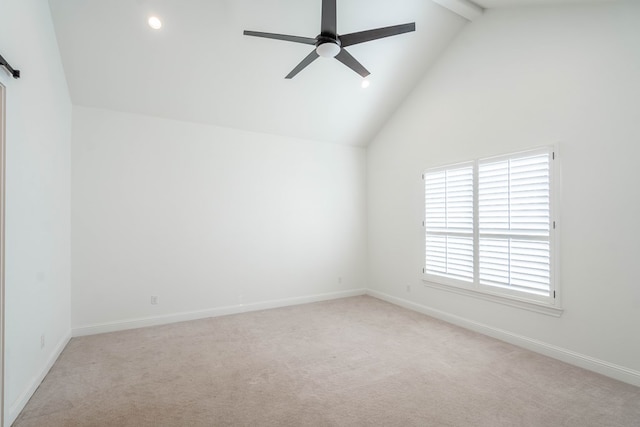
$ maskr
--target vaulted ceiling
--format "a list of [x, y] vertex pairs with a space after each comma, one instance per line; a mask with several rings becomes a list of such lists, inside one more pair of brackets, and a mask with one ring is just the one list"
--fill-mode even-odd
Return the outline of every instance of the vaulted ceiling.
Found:
[[[417, 31], [349, 47], [348, 51], [371, 72], [369, 88], [361, 88], [361, 77], [334, 59], [320, 58], [291, 80], [283, 79], [314, 47], [308, 45], [243, 36], [243, 30], [251, 30], [314, 37], [319, 33], [322, 0], [49, 0], [66, 76], [74, 104], [315, 140], [352, 145], [366, 145], [424, 74], [440, 53], [468, 21], [443, 5], [469, 5], [466, 0], [337, 0], [338, 32], [342, 34], [415, 21]], [[477, 0], [479, 6], [490, 7], [552, 2], [548, 0]], [[153, 30], [146, 23], [151, 14], [160, 17], [164, 23], [160, 30]]]

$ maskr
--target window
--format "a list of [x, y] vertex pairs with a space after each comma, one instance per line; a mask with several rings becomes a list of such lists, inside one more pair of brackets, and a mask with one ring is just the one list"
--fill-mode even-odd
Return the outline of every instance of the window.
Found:
[[556, 292], [553, 273], [554, 265], [553, 237], [555, 222], [552, 217], [552, 187], [554, 151], [547, 148], [431, 169], [424, 174], [425, 194], [425, 280], [488, 295], [552, 306], [556, 305]]

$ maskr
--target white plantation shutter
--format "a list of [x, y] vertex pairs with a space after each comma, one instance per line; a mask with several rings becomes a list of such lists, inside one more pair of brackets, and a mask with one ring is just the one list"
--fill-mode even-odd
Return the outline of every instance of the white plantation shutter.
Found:
[[551, 291], [550, 276], [550, 153], [546, 151], [498, 159], [491, 159], [478, 162], [479, 268], [479, 282], [486, 285], [495, 286], [549, 297]]
[[555, 293], [552, 281], [552, 240], [553, 222], [551, 216], [552, 161], [553, 155], [551, 149], [543, 149], [429, 170], [424, 174], [425, 188], [425, 271], [427, 280], [476, 290], [480, 292], [518, 297], [553, 304]]
[[473, 167], [470, 163], [466, 165], [430, 172], [424, 175], [425, 185], [425, 213], [426, 247], [425, 273], [432, 274], [468, 281], [473, 281], [474, 276], [473, 267], [474, 263], [473, 240]]

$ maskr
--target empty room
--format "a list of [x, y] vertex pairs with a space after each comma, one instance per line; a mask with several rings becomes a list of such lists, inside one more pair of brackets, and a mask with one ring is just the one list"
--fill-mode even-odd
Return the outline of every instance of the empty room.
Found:
[[640, 0], [4, 0], [0, 1], [0, 363], [0, 426], [640, 426]]

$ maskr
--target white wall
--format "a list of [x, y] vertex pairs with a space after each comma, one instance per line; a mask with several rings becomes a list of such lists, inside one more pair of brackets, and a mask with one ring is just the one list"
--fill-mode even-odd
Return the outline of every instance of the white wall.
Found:
[[[205, 315], [233, 311], [247, 305], [364, 288], [366, 244], [365, 185], [365, 149], [293, 139], [230, 129], [74, 106], [72, 157], [72, 323], [75, 333], [82, 334]], [[150, 305], [151, 294], [159, 297], [159, 305]], [[147, 318], [156, 319], [146, 323], [137, 320]]]
[[[7, 87], [6, 172], [6, 322], [5, 421], [8, 426], [22, 408], [70, 336], [70, 165], [71, 105], [47, 2], [40, 0], [3, 0], [0, 4], [0, 46], [2, 55], [15, 67], [22, 71], [22, 78], [15, 80], [0, 70], [0, 82]], [[45, 347], [40, 349], [40, 339], [45, 334]]]
[[[504, 337], [513, 337], [574, 361], [580, 360], [609, 374], [618, 372], [620, 378], [640, 384], [640, 292], [638, 263], [640, 259], [640, 167], [640, 1], [619, 4], [491, 10], [466, 28], [368, 148], [369, 286], [385, 295], [414, 303], [446, 318], [458, 320]], [[562, 172], [560, 232], [560, 275], [565, 311], [560, 319], [423, 286], [421, 279], [424, 253], [422, 227], [424, 195], [421, 174], [426, 168], [544, 145], [558, 143]]]

